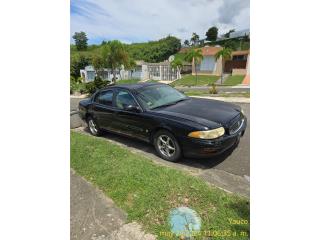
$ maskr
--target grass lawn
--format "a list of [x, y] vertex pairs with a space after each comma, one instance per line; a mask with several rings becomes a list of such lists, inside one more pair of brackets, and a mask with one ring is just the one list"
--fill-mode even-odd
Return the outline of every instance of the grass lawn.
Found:
[[195, 91], [185, 91], [184, 94], [188, 96], [204, 96], [221, 97], [241, 97], [250, 98], [250, 92], [238, 92], [240, 93], [234, 92], [230, 93], [226, 93], [210, 94], [209, 91], [199, 91], [193, 90]]
[[182, 79], [177, 80], [170, 84], [172, 86], [206, 86], [211, 84], [215, 82], [219, 79], [219, 76], [210, 76], [198, 75], [198, 81], [196, 85], [196, 77], [197, 76], [189, 74], [191, 75], [186, 75], [181, 78]]
[[141, 80], [137, 79], [124, 79], [122, 80], [118, 80], [116, 81], [116, 85], [127, 84], [134, 84], [139, 82]]
[[243, 75], [239, 75], [231, 76], [231, 75], [225, 80], [224, 85], [233, 85], [231, 86], [241, 84], [245, 76]]
[[149, 83], [158, 83], [160, 81], [154, 80], [149, 80], [145, 82]]
[[213, 239], [249, 239], [249, 237], [239, 236], [240, 232], [246, 232], [249, 236], [249, 225], [234, 225], [230, 223], [230, 219], [235, 220], [247, 220], [249, 223], [249, 204], [248, 200], [233, 194], [229, 194], [219, 189], [210, 186], [200, 179], [178, 170], [156, 164], [146, 157], [133, 153], [126, 149], [102, 139], [71, 131], [71, 167], [79, 174], [95, 185], [111, 198], [121, 208], [128, 213], [128, 222], [136, 221], [143, 225], [146, 230], [159, 236], [158, 239], [169, 239], [166, 237], [160, 236], [160, 232], [170, 232], [170, 227], [168, 221], [169, 212], [173, 208], [181, 206], [187, 206], [197, 211], [201, 218], [202, 222], [202, 230], [212, 231], [216, 231], [215, 234], [219, 234], [223, 231], [237, 232], [238, 236], [234, 237], [217, 236]]
[[241, 97], [250, 98], [250, 92], [246, 92], [244, 93], [222, 93], [218, 95], [221, 97]]
[[188, 96], [201, 96], [210, 95], [209, 92], [210, 91], [199, 91], [193, 90], [195, 91], [184, 91], [184, 94]]

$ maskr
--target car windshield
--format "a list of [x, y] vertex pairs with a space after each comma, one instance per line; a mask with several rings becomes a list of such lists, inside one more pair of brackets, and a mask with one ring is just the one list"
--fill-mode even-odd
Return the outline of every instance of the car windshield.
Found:
[[151, 86], [150, 86], [139, 89], [138, 93], [138, 97], [141, 101], [143, 103], [144, 107], [148, 109], [152, 109], [164, 106], [175, 104], [180, 101], [182, 101], [188, 99], [188, 97], [183, 94], [175, 89], [167, 85], [153, 85]]

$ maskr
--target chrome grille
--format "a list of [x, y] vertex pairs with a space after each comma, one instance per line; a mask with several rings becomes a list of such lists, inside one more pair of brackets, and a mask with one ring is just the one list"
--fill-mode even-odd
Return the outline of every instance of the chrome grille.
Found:
[[229, 134], [232, 135], [237, 133], [241, 128], [243, 124], [244, 120], [243, 116], [240, 116], [229, 128]]

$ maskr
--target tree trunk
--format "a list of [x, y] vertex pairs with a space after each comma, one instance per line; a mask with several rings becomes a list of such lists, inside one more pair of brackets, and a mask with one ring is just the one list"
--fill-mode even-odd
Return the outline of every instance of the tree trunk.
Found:
[[112, 66], [112, 72], [111, 70], [112, 74], [112, 82], [115, 84], [116, 81], [114, 80], [116, 79], [115, 76], [114, 72], [114, 68]]
[[195, 64], [195, 68], [196, 78], [196, 85], [197, 87], [198, 79], [197, 72], [197, 68]]
[[119, 70], [120, 80], [122, 80], [121, 70]]
[[222, 58], [221, 74], [221, 84], [222, 86], [223, 78], [224, 66], [224, 62]]
[[177, 79], [181, 79], [181, 72], [180, 67], [177, 67], [177, 76], [178, 74]]

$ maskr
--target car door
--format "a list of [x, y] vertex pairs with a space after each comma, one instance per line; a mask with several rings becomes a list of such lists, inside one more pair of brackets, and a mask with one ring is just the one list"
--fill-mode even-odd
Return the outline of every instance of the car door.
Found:
[[103, 90], [96, 95], [94, 99], [93, 108], [94, 117], [98, 124], [100, 128], [109, 129], [111, 128], [111, 125], [114, 111], [113, 102], [113, 97], [114, 93], [113, 90]]
[[137, 107], [141, 109], [139, 105], [134, 97], [128, 90], [122, 89], [118, 89], [115, 94], [114, 103], [115, 109], [113, 123], [112, 127], [120, 133], [127, 135], [144, 140], [148, 141], [148, 134], [149, 134], [146, 123], [146, 119], [144, 119], [144, 115], [142, 111], [128, 111], [127, 108], [129, 105]]

